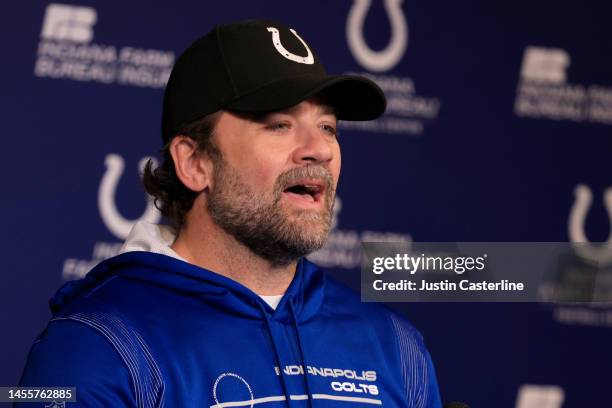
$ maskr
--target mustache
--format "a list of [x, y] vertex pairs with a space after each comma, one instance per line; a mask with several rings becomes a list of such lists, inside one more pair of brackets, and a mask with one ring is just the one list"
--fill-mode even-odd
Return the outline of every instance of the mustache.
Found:
[[326, 167], [318, 165], [308, 165], [306, 166], [294, 168], [287, 171], [278, 176], [275, 185], [275, 196], [280, 199], [281, 193], [289, 186], [296, 181], [306, 178], [313, 179], [323, 182], [325, 189], [325, 195], [330, 198], [335, 191], [333, 178], [330, 171]]

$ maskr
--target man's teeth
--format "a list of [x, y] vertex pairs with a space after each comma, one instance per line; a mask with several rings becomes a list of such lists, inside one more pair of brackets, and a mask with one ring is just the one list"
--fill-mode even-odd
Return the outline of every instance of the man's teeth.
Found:
[[310, 194], [314, 194], [318, 192], [319, 192], [319, 186], [315, 185], [303, 185], [304, 189]]

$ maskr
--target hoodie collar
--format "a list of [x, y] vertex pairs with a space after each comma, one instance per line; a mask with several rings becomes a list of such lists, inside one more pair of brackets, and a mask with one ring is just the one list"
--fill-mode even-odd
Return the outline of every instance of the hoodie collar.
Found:
[[[292, 305], [298, 322], [302, 324], [316, 314], [323, 300], [325, 280], [323, 272], [315, 265], [303, 258], [298, 263], [295, 276], [275, 311], [249, 288], [227, 277], [189, 263], [181, 259], [169, 246], [173, 241], [173, 237], [155, 225], [138, 222], [123, 247], [119, 255], [102, 262], [86, 275], [83, 279], [66, 283], [50, 301], [51, 308], [54, 313], [58, 311], [67, 303], [90, 292], [103, 282], [115, 276], [141, 281], [154, 283], [189, 296], [198, 297], [204, 301], [231, 314], [258, 320], [262, 319], [262, 310], [266, 312], [271, 320], [276, 320], [288, 324], [293, 322], [289, 302]], [[162, 246], [160, 238], [165, 242]]]
[[[119, 253], [139, 251], [158, 253], [178, 259], [187, 262], [187, 261], [171, 248], [176, 238], [176, 232], [169, 226], [150, 223], [143, 221], [138, 221], [132, 228], [125, 242], [120, 249]], [[271, 296], [258, 295], [273, 309], [277, 307], [283, 295]]]

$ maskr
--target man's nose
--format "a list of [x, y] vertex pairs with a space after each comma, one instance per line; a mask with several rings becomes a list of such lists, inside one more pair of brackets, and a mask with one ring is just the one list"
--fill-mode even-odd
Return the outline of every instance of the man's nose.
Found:
[[324, 130], [317, 127], [313, 129], [303, 129], [299, 132], [298, 141], [298, 146], [294, 153], [294, 160], [300, 164], [309, 163], [315, 163], [320, 164], [329, 162], [334, 158], [335, 150], [334, 148], [337, 142], [334, 136], [328, 133]]

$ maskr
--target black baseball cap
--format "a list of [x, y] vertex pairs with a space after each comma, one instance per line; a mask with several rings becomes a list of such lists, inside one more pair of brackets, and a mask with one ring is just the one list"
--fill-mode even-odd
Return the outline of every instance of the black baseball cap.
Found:
[[314, 95], [324, 92], [327, 102], [335, 108], [339, 119], [353, 121], [374, 119], [385, 113], [386, 101], [383, 91], [374, 82], [364, 77], [355, 75], [327, 75], [323, 66], [314, 52], [296, 31], [276, 22], [268, 20], [251, 20], [218, 26], [194, 43], [180, 55], [174, 66], [165, 90], [162, 125], [162, 136], [165, 144], [179, 131], [181, 126], [221, 109], [245, 113], [262, 113], [289, 108]]

